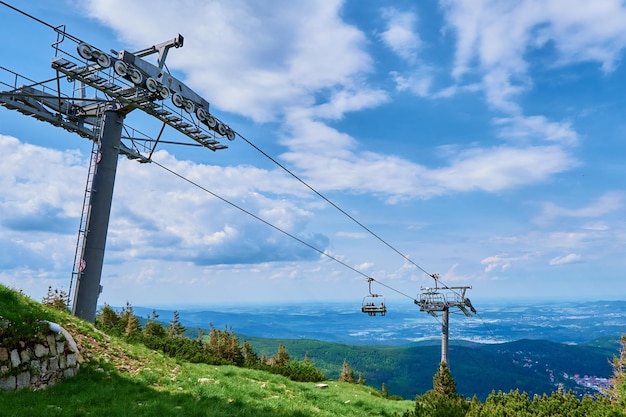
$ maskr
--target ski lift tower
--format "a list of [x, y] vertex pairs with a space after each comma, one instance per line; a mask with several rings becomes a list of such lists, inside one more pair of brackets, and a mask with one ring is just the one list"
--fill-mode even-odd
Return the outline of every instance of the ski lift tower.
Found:
[[448, 364], [449, 318], [450, 309], [459, 309], [465, 316], [469, 317], [476, 312], [469, 298], [465, 297], [466, 291], [472, 286], [461, 286], [457, 287], [439, 286], [439, 277], [437, 273], [431, 276], [435, 281], [435, 288], [421, 287], [422, 291], [418, 299], [414, 300], [415, 304], [420, 305], [420, 311], [424, 311], [436, 318], [440, 312], [442, 317], [442, 333], [441, 362]]
[[[120, 154], [143, 163], [148, 163], [166, 127], [171, 127], [193, 141], [189, 145], [205, 147], [213, 151], [228, 148], [216, 139], [221, 136], [233, 141], [237, 133], [209, 113], [209, 103], [199, 95], [163, 68], [169, 49], [182, 47], [184, 39], [180, 34], [173, 39], [134, 53], [126, 51], [107, 53], [67, 33], [64, 25], [54, 27], [57, 39], [52, 45], [56, 53], [51, 64], [56, 77], [42, 82], [37, 82], [0, 66], [0, 105], [77, 134], [92, 141], [93, 145], [70, 285], [70, 295], [72, 290], [72, 282], [76, 282], [72, 306], [72, 314], [92, 322], [95, 320], [97, 301], [102, 289], [100, 282], [118, 158]], [[157, 138], [150, 138], [123, 124], [126, 115], [137, 109], [149, 114], [162, 123]], [[151, 54], [158, 54], [156, 65], [144, 59]], [[89, 86], [95, 92], [93, 96], [85, 94]]]

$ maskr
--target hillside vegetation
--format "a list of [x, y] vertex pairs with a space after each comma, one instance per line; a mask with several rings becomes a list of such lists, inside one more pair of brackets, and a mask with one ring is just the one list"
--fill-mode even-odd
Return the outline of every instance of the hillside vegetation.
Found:
[[[48, 308], [0, 285], [0, 338], [4, 344], [15, 343], [36, 333], [41, 319], [58, 322], [74, 336], [86, 360], [78, 375], [42, 391], [0, 392], [0, 416], [297, 416], [355, 416], [440, 417], [501, 417], [510, 416], [533, 417], [626, 417], [626, 337], [622, 338], [619, 354], [613, 356], [613, 387], [602, 395], [581, 397], [562, 388], [548, 395], [531, 395], [519, 390], [492, 392], [484, 401], [458, 394], [456, 383], [446, 364], [440, 364], [432, 377], [430, 387], [419, 393], [413, 402], [388, 395], [386, 384], [379, 390], [364, 386], [364, 378], [349, 367], [345, 359], [338, 380], [326, 380], [321, 389], [316, 383], [324, 376], [307, 355], [303, 361], [291, 359], [282, 342], [275, 357], [257, 356], [247, 340], [242, 346], [232, 331], [210, 329], [209, 334], [191, 339], [184, 336], [184, 328], [176, 318], [167, 327], [156, 321], [156, 314], [141, 326], [130, 305], [118, 312], [107, 306], [98, 312], [97, 327], [69, 315], [66, 311]], [[490, 377], [487, 367], [474, 369], [474, 380], [479, 381]], [[526, 341], [511, 346], [525, 355]], [[555, 350], [560, 347], [546, 344], [543, 351]]]
[[[550, 393], [562, 385], [565, 390], [572, 390], [579, 396], [585, 393], [594, 393], [593, 389], [577, 385], [573, 378], [573, 374], [602, 376], [607, 377], [611, 375], [610, 359], [618, 352], [619, 343], [617, 338], [610, 346], [576, 346], [538, 340], [523, 340], [499, 344], [483, 344], [451, 342], [449, 356], [452, 374], [456, 382], [458, 392], [467, 397], [475, 396], [483, 402], [493, 390], [506, 392], [517, 389], [527, 392], [531, 397], [536, 394]], [[331, 378], [337, 378], [341, 364], [344, 359], [358, 372], [362, 372], [367, 384], [379, 388], [385, 383], [389, 393], [410, 399], [432, 388], [432, 378], [438, 368], [441, 352], [439, 341], [435, 345], [423, 344], [408, 347], [356, 346], [300, 339], [282, 340], [245, 337], [259, 351], [275, 352], [279, 343], [283, 344], [293, 356], [302, 357], [306, 352], [315, 360], [316, 366]]]
[[59, 323], [73, 335], [86, 360], [82, 365], [79, 374], [43, 391], [0, 392], [0, 415], [4, 417], [33, 416], [43, 417], [62, 416], [213, 416], [294, 416], [298, 417], [317, 416], [387, 416], [400, 415], [413, 407], [413, 401], [388, 401], [379, 391], [360, 385], [327, 380], [325, 389], [316, 388], [314, 383], [295, 382], [283, 376], [267, 372], [228, 365], [194, 364], [178, 360], [157, 351], [149, 349], [140, 343], [129, 343], [120, 338], [99, 331], [95, 327], [64, 312], [48, 308], [0, 285], [0, 316], [14, 323], [22, 323], [26, 329], [29, 324], [44, 319]]

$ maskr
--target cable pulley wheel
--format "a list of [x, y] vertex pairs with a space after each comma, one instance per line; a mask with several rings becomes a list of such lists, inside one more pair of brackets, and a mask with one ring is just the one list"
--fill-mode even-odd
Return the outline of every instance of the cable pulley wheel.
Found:
[[181, 108], [184, 106], [184, 100], [182, 96], [178, 93], [174, 93], [172, 96], [172, 102], [176, 107]]
[[132, 68], [128, 70], [128, 73], [132, 82], [137, 85], [141, 84], [143, 80], [143, 77], [141, 73], [136, 69]]
[[78, 53], [83, 59], [90, 60], [93, 58], [93, 50], [91, 46], [89, 44], [85, 43], [80, 43], [77, 47], [77, 51]]
[[217, 125], [217, 121], [212, 115], [208, 115], [205, 122], [209, 128], [214, 129], [215, 129]]
[[126, 76], [128, 72], [128, 68], [125, 62], [121, 61], [116, 61], [114, 65], [114, 70], [117, 75], [121, 77], [125, 77]]

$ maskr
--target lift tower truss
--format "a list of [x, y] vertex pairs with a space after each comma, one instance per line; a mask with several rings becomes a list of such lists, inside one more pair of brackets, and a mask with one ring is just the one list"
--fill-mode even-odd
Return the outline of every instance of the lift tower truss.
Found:
[[[221, 136], [233, 141], [237, 133], [210, 113], [209, 102], [164, 69], [165, 59], [170, 48], [182, 48], [184, 39], [180, 34], [173, 39], [134, 53], [126, 51], [107, 53], [67, 33], [63, 25], [55, 29], [57, 40], [52, 44], [55, 54], [51, 64], [56, 76], [46, 81], [36, 82], [4, 67], [0, 67], [0, 105], [74, 133], [94, 142], [70, 287], [72, 293], [72, 282], [76, 281], [71, 313], [91, 322], [95, 320], [98, 296], [101, 292], [101, 276], [118, 158], [120, 154], [143, 163], [149, 163], [166, 125], [193, 140], [192, 145], [205, 147], [213, 151], [228, 148], [218, 140]], [[152, 138], [124, 125], [124, 119], [131, 112], [137, 109], [149, 114], [162, 123], [158, 137]], [[152, 54], [159, 54], [156, 65], [143, 58]], [[88, 96], [87, 91], [95, 93]]]
[[414, 300], [415, 304], [419, 305], [421, 311], [425, 311], [434, 317], [438, 317], [441, 312], [442, 333], [441, 362], [448, 364], [449, 321], [450, 310], [462, 312], [465, 316], [469, 317], [476, 312], [469, 298], [465, 297], [466, 291], [472, 286], [460, 286], [454, 287], [440, 286], [438, 281], [439, 277], [436, 273], [431, 276], [435, 281], [435, 287], [431, 288], [427, 287], [422, 287], [419, 299]]

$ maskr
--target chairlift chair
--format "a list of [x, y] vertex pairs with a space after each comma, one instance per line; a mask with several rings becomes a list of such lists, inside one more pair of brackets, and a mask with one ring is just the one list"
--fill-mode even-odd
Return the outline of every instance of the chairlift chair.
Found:
[[[361, 311], [371, 316], [375, 316], [379, 313], [383, 317], [386, 313], [387, 309], [386, 308], [385, 298], [381, 295], [372, 293], [371, 288], [371, 283], [373, 280], [373, 278], [368, 278], [369, 290], [369, 294], [364, 297], [363, 298]], [[382, 301], [378, 302], [378, 298], [382, 298]]]

